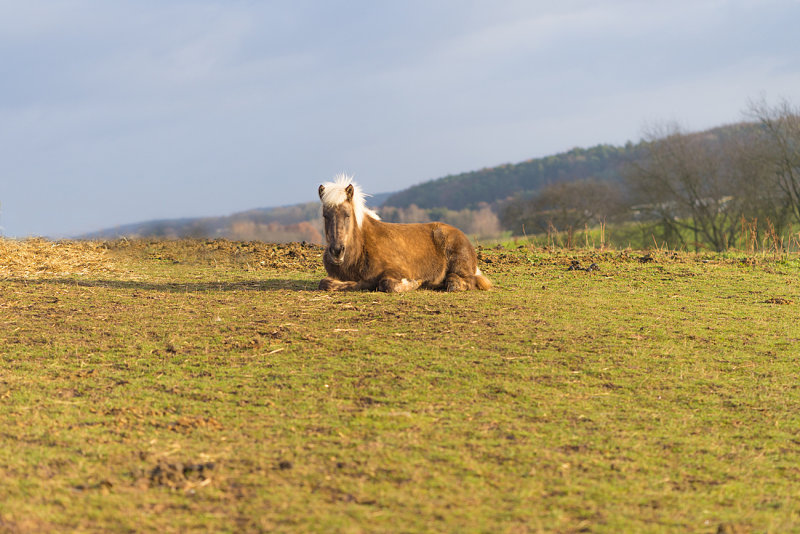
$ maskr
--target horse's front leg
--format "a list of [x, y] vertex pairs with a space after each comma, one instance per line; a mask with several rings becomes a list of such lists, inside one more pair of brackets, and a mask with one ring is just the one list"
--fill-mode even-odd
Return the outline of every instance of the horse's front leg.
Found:
[[378, 291], [397, 293], [414, 290], [420, 287], [422, 283], [422, 280], [409, 280], [405, 278], [400, 279], [389, 277], [385, 277], [380, 280], [377, 287]]
[[330, 291], [346, 291], [369, 290], [375, 289], [375, 284], [368, 281], [342, 281], [331, 277], [327, 277], [320, 281], [318, 288], [321, 290]]
[[327, 277], [322, 279], [318, 287], [320, 290], [331, 291], [354, 290], [358, 289], [358, 282], [350, 281], [343, 281], [335, 279], [331, 277]]

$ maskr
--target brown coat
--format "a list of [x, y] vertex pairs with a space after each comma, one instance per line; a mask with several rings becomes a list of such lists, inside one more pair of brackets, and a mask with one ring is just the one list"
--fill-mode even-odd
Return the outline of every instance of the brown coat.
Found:
[[[353, 290], [362, 289], [395, 292], [406, 291], [420, 287], [453, 291], [472, 289], [489, 289], [492, 283], [478, 271], [475, 251], [465, 234], [453, 226], [442, 223], [405, 224], [385, 223], [369, 215], [363, 216], [361, 226], [358, 225], [353, 214], [352, 189], [343, 203], [336, 205], [324, 205], [325, 229], [328, 246], [323, 257], [324, 266], [329, 276], [321, 281], [320, 288], [327, 290]], [[319, 194], [322, 198], [324, 189], [321, 185]]]

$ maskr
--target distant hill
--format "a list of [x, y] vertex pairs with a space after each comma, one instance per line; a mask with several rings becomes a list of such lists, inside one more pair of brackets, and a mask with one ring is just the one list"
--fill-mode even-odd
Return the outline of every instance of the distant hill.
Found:
[[426, 182], [391, 195], [384, 203], [388, 206], [407, 207], [414, 205], [422, 209], [443, 208], [454, 210], [474, 208], [481, 202], [493, 203], [523, 192], [532, 192], [549, 183], [593, 178], [601, 180], [620, 180], [622, 165], [636, 154], [636, 146], [630, 143], [623, 147], [600, 145], [587, 149], [577, 148], [560, 154], [458, 174]]
[[[315, 243], [322, 243], [319, 201], [293, 205], [252, 209], [227, 216], [167, 219], [147, 221], [117, 226], [77, 236], [81, 239], [108, 239], [144, 237], [169, 238], [221, 238], [278, 242], [305, 241]], [[369, 200], [370, 206], [379, 207], [392, 193], [373, 194]]]
[[133, 238], [137, 237], [180, 238], [190, 237], [201, 238], [257, 239], [268, 238], [273, 242], [300, 241], [321, 242], [322, 237], [310, 222], [319, 218], [319, 202], [311, 202], [297, 205], [267, 208], [258, 208], [236, 213], [228, 216], [168, 219], [147, 221], [113, 227], [78, 236], [82, 239], [114, 239], [122, 237]]

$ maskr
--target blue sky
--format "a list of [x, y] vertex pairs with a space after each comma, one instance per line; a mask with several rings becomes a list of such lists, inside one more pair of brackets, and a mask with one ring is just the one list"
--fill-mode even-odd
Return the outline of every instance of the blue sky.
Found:
[[341, 171], [352, 173], [368, 193], [392, 191], [449, 174], [552, 154], [577, 146], [638, 141], [645, 124], [673, 120], [690, 130], [739, 121], [749, 99], [800, 101], [800, 48], [797, 44], [798, 0], [505, 1], [501, 0], [309, 1], [0, 0], [0, 226], [5, 236], [66, 236], [147, 219], [221, 215], [252, 208], [315, 201], [317, 185]]

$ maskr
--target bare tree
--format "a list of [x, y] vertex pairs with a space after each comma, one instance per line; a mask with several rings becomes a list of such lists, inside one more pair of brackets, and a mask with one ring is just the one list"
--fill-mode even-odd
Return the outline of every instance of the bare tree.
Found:
[[401, 208], [386, 206], [380, 208], [380, 216], [385, 222], [402, 223], [413, 223], [430, 222], [431, 218], [426, 210], [418, 207], [416, 204], [412, 204], [405, 208]]
[[763, 98], [762, 100], [749, 103], [748, 114], [757, 119], [761, 126], [762, 140], [761, 148], [762, 162], [769, 170], [774, 186], [782, 193], [785, 206], [792, 214], [796, 221], [800, 222], [800, 108], [794, 106], [787, 100], [783, 100], [774, 106], [769, 106]]
[[534, 199], [533, 206], [539, 212], [541, 221], [545, 223], [545, 228], [551, 225], [560, 229], [581, 228], [587, 224], [593, 224], [601, 222], [613, 217], [618, 213], [622, 204], [622, 194], [616, 183], [591, 179], [555, 183], [544, 187]]
[[676, 124], [652, 127], [645, 135], [645, 153], [643, 158], [632, 163], [626, 172], [626, 177], [639, 203], [638, 209], [656, 216], [664, 229], [665, 235], [685, 246], [689, 244], [686, 239], [691, 239], [696, 250], [703, 241], [719, 251], [733, 245], [741, 227], [744, 199], [740, 194], [742, 176], [730, 157], [732, 149], [730, 138], [723, 138], [713, 131], [689, 134], [683, 132]]
[[786, 194], [778, 184], [775, 170], [774, 151], [771, 147], [771, 142], [760, 126], [753, 124], [746, 124], [736, 132], [735, 136], [730, 136], [722, 146], [723, 154], [736, 187], [735, 195], [743, 200], [738, 204], [749, 230], [756, 229], [758, 239], [765, 232], [775, 232], [780, 235], [790, 228], [793, 216], [793, 211]]
[[594, 224], [616, 218], [624, 209], [623, 193], [617, 183], [590, 178], [580, 180], [556, 182], [545, 186], [531, 197], [521, 197], [510, 201], [505, 207], [501, 215], [504, 226], [518, 233], [523, 227], [530, 232], [545, 232], [552, 228], [563, 230], [583, 228], [587, 224]]

